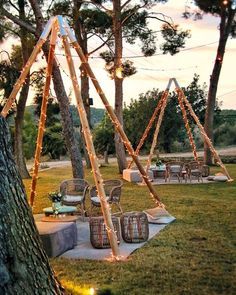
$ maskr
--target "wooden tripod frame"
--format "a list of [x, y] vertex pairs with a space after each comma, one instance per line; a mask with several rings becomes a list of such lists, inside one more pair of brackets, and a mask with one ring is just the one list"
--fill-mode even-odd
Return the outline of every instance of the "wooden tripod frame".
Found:
[[[225, 166], [222, 162], [220, 158], [211, 141], [207, 135], [204, 129], [187, 98], [177, 82], [176, 78], [171, 78], [168, 83], [166, 90], [164, 91], [152, 116], [135, 151], [137, 156], [150, 130], [159, 111], [160, 111], [154, 134], [153, 140], [150, 151], [146, 167], [146, 174], [150, 166], [152, 158], [153, 157], [154, 149], [157, 143], [157, 140], [164, 113], [167, 103], [169, 91], [172, 82], [174, 82], [178, 96], [178, 100], [182, 114], [189, 140], [193, 153], [194, 159], [199, 162], [199, 158], [197, 152], [196, 147], [187, 116], [186, 108], [188, 109], [190, 114], [194, 120], [200, 131], [202, 136], [203, 141], [207, 144], [217, 164], [221, 167], [228, 179], [228, 181], [233, 181], [229, 174]], [[132, 164], [132, 160], [129, 165], [129, 169]]]
[[157, 205], [163, 206], [160, 199], [149, 180], [146, 173], [133, 149], [131, 144], [114, 112], [100, 86], [81, 48], [73, 34], [67, 22], [61, 16], [57, 16], [51, 18], [45, 27], [31, 55], [13, 89], [2, 111], [1, 116], [6, 117], [30, 69], [42, 47], [51, 31], [50, 46], [48, 60], [46, 80], [43, 95], [43, 100], [41, 110], [36, 149], [34, 163], [30, 199], [30, 204], [32, 208], [36, 193], [36, 187], [38, 175], [38, 169], [42, 147], [43, 135], [45, 127], [47, 104], [49, 93], [56, 40], [59, 32], [63, 42], [70, 74], [76, 99], [78, 112], [80, 117], [82, 128], [92, 168], [94, 178], [99, 198], [101, 203], [101, 207], [108, 235], [112, 250], [112, 258], [115, 260], [119, 260], [119, 251], [116, 234], [112, 223], [109, 204], [107, 202], [103, 184], [103, 180], [99, 168], [99, 164], [96, 155], [88, 122], [81, 95], [74, 65], [70, 49], [68, 38], [78, 54], [81, 60], [83, 66], [87, 74], [91, 79], [117, 131], [120, 135], [130, 155], [131, 155], [148, 187], [151, 196]]

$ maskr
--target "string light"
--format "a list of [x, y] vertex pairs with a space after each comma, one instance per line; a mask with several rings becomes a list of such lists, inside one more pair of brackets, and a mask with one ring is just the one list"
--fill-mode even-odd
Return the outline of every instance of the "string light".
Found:
[[[217, 152], [214, 148], [212, 143], [210, 139], [207, 135], [205, 131], [198, 118], [194, 112], [191, 105], [184, 94], [182, 90], [180, 89], [183, 99], [190, 112], [191, 115], [195, 121], [199, 129], [204, 141], [206, 142], [210, 150], [216, 161], [223, 170], [225, 173], [228, 179], [228, 181], [232, 181], [232, 180], [225, 166], [222, 162]], [[177, 86], [177, 81], [175, 81], [175, 82]]]
[[177, 89], [178, 97], [179, 104], [181, 109], [183, 118], [189, 139], [190, 143], [191, 146], [193, 151], [194, 157], [195, 160], [198, 161], [198, 157], [196, 149], [196, 146], [194, 142], [192, 133], [190, 127], [187, 117], [187, 113], [184, 106], [183, 101], [182, 91], [179, 89]]

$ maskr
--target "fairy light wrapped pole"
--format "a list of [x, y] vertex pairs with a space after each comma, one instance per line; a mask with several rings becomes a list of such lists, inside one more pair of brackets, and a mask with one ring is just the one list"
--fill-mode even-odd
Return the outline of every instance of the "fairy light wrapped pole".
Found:
[[191, 105], [185, 95], [183, 91], [180, 87], [176, 79], [174, 78], [173, 78], [176, 88], [182, 96], [183, 100], [189, 111], [191, 115], [192, 116], [201, 132], [204, 142], [205, 141], [209, 148], [216, 161], [217, 164], [221, 167], [228, 179], [228, 181], [233, 181], [233, 180], [230, 176], [225, 166], [222, 162], [220, 158], [211, 141], [207, 135], [203, 127], [198, 118], [193, 110]]
[[53, 23], [55, 19], [53, 16], [48, 22], [45, 28], [33, 50], [27, 62], [22, 70], [21, 74], [14, 86], [12, 91], [1, 113], [1, 116], [6, 117], [13, 104], [20, 89], [25, 81], [25, 79], [29, 72], [32, 65], [35, 61], [37, 56], [41, 49], [43, 45], [46, 41], [51, 29]]
[[67, 39], [67, 33], [64, 28], [64, 24], [62, 16], [58, 16], [58, 20], [59, 26], [64, 48], [65, 49], [66, 57], [71, 78], [76, 99], [77, 103], [77, 107], [80, 118], [84, 136], [86, 143], [87, 149], [91, 164], [94, 178], [99, 198], [101, 203], [101, 207], [108, 235], [112, 250], [114, 260], [119, 260], [119, 251], [116, 233], [115, 233], [111, 217], [109, 204], [107, 203], [106, 196], [103, 184], [103, 180], [100, 171], [99, 166], [94, 147], [91, 133], [85, 110], [78, 83], [74, 65], [71, 54], [70, 47], [69, 43]]
[[85, 56], [79, 44], [73, 34], [70, 28], [66, 22], [66, 20], [63, 21], [66, 23], [66, 28], [71, 44], [76, 51], [80, 58], [84, 68], [86, 70], [87, 74], [91, 79], [97, 92], [101, 99], [107, 111], [110, 118], [121, 138], [129, 154], [132, 158], [140, 172], [140, 173], [150, 192], [150, 195], [158, 206], [163, 206], [163, 205], [153, 186], [149, 180], [146, 173], [137, 156], [119, 121], [114, 112], [107, 99], [88, 62], [87, 61]]
[[46, 79], [44, 88], [41, 108], [39, 124], [38, 131], [36, 146], [34, 161], [32, 180], [31, 187], [30, 199], [29, 202], [31, 206], [32, 207], [34, 203], [34, 199], [36, 194], [36, 187], [38, 175], [39, 166], [41, 153], [42, 149], [43, 137], [45, 129], [46, 117], [47, 106], [49, 94], [51, 78], [54, 59], [54, 55], [57, 36], [58, 28], [57, 24], [55, 23], [52, 27], [50, 43], [46, 73]]
[[198, 161], [198, 156], [195, 143], [194, 142], [193, 136], [191, 130], [187, 116], [187, 113], [185, 108], [183, 102], [182, 92], [179, 91], [179, 89], [177, 89], [178, 99], [179, 104], [182, 112], [182, 116], [184, 121], [186, 130], [188, 135], [190, 144], [192, 148], [193, 154], [195, 160]]
[[[135, 151], [135, 154], [138, 155], [140, 150], [144, 143], [153, 124], [156, 117], [162, 106], [164, 99], [168, 96], [169, 92], [169, 91], [168, 87], [163, 93], [161, 98], [158, 103], [156, 108], [155, 109], [151, 118], [143, 134]], [[127, 168], [130, 169], [133, 163], [133, 160], [131, 160]]]
[[[153, 139], [153, 140], [150, 151], [146, 167], [146, 173], [148, 173], [149, 167], [150, 169], [151, 161], [153, 156], [154, 150], [157, 144], [157, 140], [160, 129], [161, 124], [162, 122], [168, 99], [168, 95], [167, 94], [164, 98], [163, 103], [161, 107], [161, 110], [158, 119], [154, 134]], [[172, 81], [172, 79], [170, 79], [168, 84], [167, 88], [169, 91]]]

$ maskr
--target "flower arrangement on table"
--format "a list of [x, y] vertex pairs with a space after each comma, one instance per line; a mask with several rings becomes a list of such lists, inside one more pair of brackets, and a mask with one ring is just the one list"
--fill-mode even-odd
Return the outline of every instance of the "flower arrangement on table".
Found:
[[156, 166], [162, 166], [163, 164], [161, 160], [159, 158], [156, 163]]
[[49, 198], [53, 203], [60, 202], [62, 201], [62, 194], [59, 192], [52, 192], [48, 194]]
[[52, 202], [52, 206], [53, 212], [55, 216], [58, 216], [60, 208], [61, 208], [62, 194], [58, 192], [52, 192], [48, 194], [49, 198]]

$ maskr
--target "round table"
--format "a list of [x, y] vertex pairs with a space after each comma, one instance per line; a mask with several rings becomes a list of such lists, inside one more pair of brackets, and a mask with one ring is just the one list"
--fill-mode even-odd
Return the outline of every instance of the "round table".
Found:
[[[57, 211], [58, 213], [58, 214], [73, 215], [77, 210], [78, 209], [74, 206], [67, 206], [63, 205], [59, 207]], [[44, 208], [43, 211], [45, 214], [45, 216], [49, 216], [54, 214], [54, 211], [52, 207], [46, 207], [48, 208]]]

